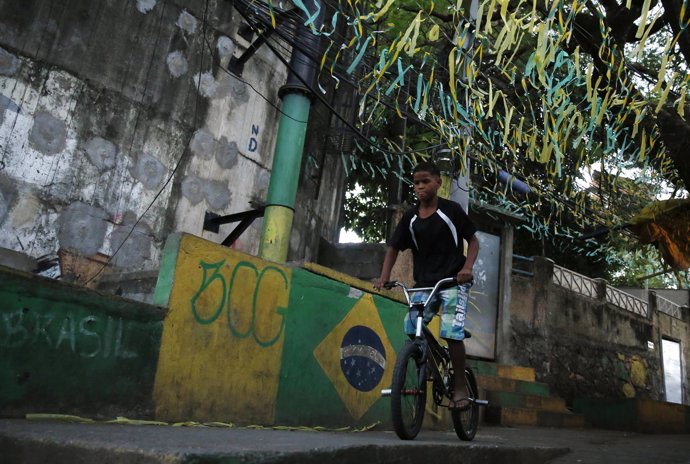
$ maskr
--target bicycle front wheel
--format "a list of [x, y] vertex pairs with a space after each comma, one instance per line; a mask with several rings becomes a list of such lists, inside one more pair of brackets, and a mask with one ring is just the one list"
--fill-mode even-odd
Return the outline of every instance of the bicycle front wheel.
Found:
[[[468, 441], [473, 440], [477, 431], [479, 418], [479, 406], [473, 401], [469, 409], [462, 411], [455, 409], [451, 410], [452, 421], [457, 435], [461, 440]], [[473, 371], [467, 367], [465, 370], [465, 379], [470, 398], [474, 399], [478, 399], [478, 391], [476, 382]]]
[[426, 398], [426, 379], [423, 371], [425, 367], [422, 363], [422, 352], [420, 347], [409, 340], [398, 355], [393, 375], [391, 391], [391, 407], [392, 419], [395, 431], [399, 438], [406, 440], [413, 440], [419, 432], [421, 428], [425, 410]]

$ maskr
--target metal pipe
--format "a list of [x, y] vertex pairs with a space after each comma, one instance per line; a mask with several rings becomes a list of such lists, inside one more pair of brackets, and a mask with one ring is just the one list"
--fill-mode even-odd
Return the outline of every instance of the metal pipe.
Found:
[[[294, 209], [311, 101], [311, 86], [316, 70], [316, 63], [295, 47], [291, 56], [287, 83], [278, 91], [282, 101], [281, 114], [273, 161], [271, 178], [268, 191], [259, 251], [259, 257], [276, 262], [285, 262], [287, 258], [294, 214]], [[304, 44], [303, 50], [315, 51], [319, 49], [319, 37], [304, 26], [299, 31], [296, 38], [298, 43]], [[318, 30], [323, 20], [323, 8], [314, 23]]]

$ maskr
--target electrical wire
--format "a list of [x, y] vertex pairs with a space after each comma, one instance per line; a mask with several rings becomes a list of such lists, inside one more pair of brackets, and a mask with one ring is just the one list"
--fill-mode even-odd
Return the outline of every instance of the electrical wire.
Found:
[[[417, 153], [423, 150], [411, 150], [407, 152], [393, 152], [382, 148], [378, 145], [373, 143], [366, 137], [355, 127], [344, 118], [317, 92], [313, 88], [311, 84], [306, 82], [299, 76], [297, 76], [304, 85], [311, 90], [313, 94], [317, 95], [321, 103], [357, 135], [374, 148], [389, 154], [398, 155], [409, 153]], [[567, 206], [583, 209], [583, 207], [578, 207], [574, 201], [567, 199], [558, 199], [549, 194], [543, 192], [539, 194], [546, 199], [556, 204], [563, 203]], [[293, 71], [289, 62], [270, 44], [266, 42], [267, 45], [289, 70]], [[497, 161], [492, 160], [498, 167], [491, 170], [498, 173], [498, 169], [510, 170], [506, 166], [501, 167]], [[602, 225], [606, 225], [607, 221], [599, 216], [597, 224]], [[482, 160], [472, 155], [468, 157], [476, 162], [482, 162]], [[445, 144], [439, 144], [432, 147], [436, 148], [447, 145]], [[599, 215], [593, 211], [589, 211], [590, 215]], [[295, 42], [294, 47], [299, 48], [299, 45]], [[588, 212], [588, 208], [584, 208], [584, 212]], [[249, 18], [245, 17], [244, 19], [249, 22]], [[312, 60], [317, 61], [314, 57]], [[259, 32], [255, 28], [255, 32]]]
[[[373, 147], [379, 149], [381, 148], [370, 141], [355, 127], [347, 121], [323, 98], [314, 90], [311, 84], [306, 82], [299, 76], [297, 76], [301, 82], [315, 94], [319, 97], [320, 101], [337, 117], [349, 127], [350, 129]], [[268, 42], [265, 43], [292, 73], [294, 71], [289, 62], [282, 57]], [[559, 200], [549, 194], [548, 196], [541, 192], [541, 195], [551, 199], [555, 203], [567, 203], [568, 206], [577, 207], [575, 203], [571, 200]], [[594, 221], [600, 225], [607, 225], [607, 222], [603, 218], [599, 218], [599, 221]], [[393, 152], [386, 150], [380, 150], [390, 154], [399, 155], [403, 153], [398, 152]], [[470, 158], [477, 162], [481, 162], [476, 156], [469, 155]], [[412, 153], [420, 152], [418, 150], [413, 150]], [[445, 144], [440, 144], [437, 146], [445, 146]], [[498, 165], [498, 164], [494, 159], [494, 163]], [[497, 168], [492, 171], [497, 172]], [[595, 214], [593, 210], [591, 214]]]
[[[325, 107], [349, 129], [356, 135], [374, 149], [394, 156], [408, 154], [419, 153], [447, 145], [442, 143], [429, 147], [425, 147], [421, 149], [414, 149], [403, 152], [393, 151], [387, 149], [373, 142], [360, 131], [349, 121], [344, 117], [323, 97], [319, 91], [313, 88], [313, 84], [305, 81], [303, 77], [294, 72], [294, 70], [289, 62], [276, 48], [268, 39], [265, 44], [283, 64], [288, 69], [296, 76], [303, 86], [310, 90], [310, 93], [315, 96]], [[246, 22], [249, 19], [243, 14], [241, 10], [238, 10]], [[312, 56], [313, 63], [318, 63], [318, 60]], [[433, 127], [426, 125], [427, 128], [433, 130]], [[259, 30], [255, 28], [254, 31], [259, 34]], [[295, 48], [299, 49], [299, 45], [295, 44]]]
[[[398, 156], [423, 152], [439, 148], [446, 145], [442, 143], [418, 149], [402, 151], [394, 151], [388, 150], [373, 142], [343, 116], [309, 83], [305, 82], [301, 76], [295, 74], [299, 79], [319, 100], [331, 113], [343, 123], [356, 135], [374, 149], [388, 154]], [[129, 238], [141, 220], [169, 184], [178, 169], [183, 157], [182, 155], [178, 160], [166, 181], [142, 214], [138, 218], [122, 242], [108, 260], [95, 275], [86, 282], [86, 285], [101, 273], [103, 269], [107, 266]], [[284, 113], [277, 104], [273, 103], [249, 82], [236, 75], [223, 66], [218, 66], [225, 72], [247, 85], [271, 106], [285, 116], [294, 120], [291, 116]], [[280, 42], [272, 45], [267, 39], [265, 43], [278, 59], [292, 72], [293, 70], [289, 62], [278, 49], [278, 46], [287, 52], [288, 48]], [[311, 58], [315, 62], [319, 62], [313, 57], [321, 50], [309, 49], [293, 40], [291, 46], [300, 50], [302, 54]], [[208, 0], [206, 0], [203, 22], [203, 39], [210, 52], [212, 48], [206, 37], [206, 32], [208, 4]], [[200, 81], [197, 86], [194, 120], [196, 119]], [[243, 13], [238, 9], [246, 21], [254, 28], [254, 32], [261, 33]], [[338, 78], [344, 82], [354, 85], [356, 84], [342, 75]], [[288, 36], [281, 30], [281, 39], [288, 41]], [[381, 99], [370, 95], [366, 95], [380, 103], [384, 103]], [[476, 157], [470, 156], [470, 158], [479, 161]], [[298, 22], [301, 18], [294, 16]], [[201, 61], [203, 65], [203, 48]], [[426, 127], [433, 129], [430, 125]], [[443, 70], [443, 66], [438, 66]], [[458, 182], [458, 187], [461, 188]]]

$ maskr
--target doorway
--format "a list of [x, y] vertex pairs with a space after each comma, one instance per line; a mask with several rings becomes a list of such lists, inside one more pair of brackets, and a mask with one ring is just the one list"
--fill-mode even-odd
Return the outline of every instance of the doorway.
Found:
[[679, 342], [667, 339], [662, 339], [662, 350], [665, 393], [667, 402], [682, 404], [683, 400], [682, 395], [683, 387], [682, 382], [681, 359], [681, 348]]

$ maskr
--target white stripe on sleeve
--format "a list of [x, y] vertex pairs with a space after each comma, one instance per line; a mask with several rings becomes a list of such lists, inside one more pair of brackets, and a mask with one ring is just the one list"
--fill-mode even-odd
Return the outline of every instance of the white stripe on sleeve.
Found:
[[436, 213], [438, 213], [438, 214], [448, 226], [453, 236], [456, 247], [458, 246], [458, 241], [457, 230], [455, 226], [447, 215], [446, 215], [439, 209], [437, 209]]

